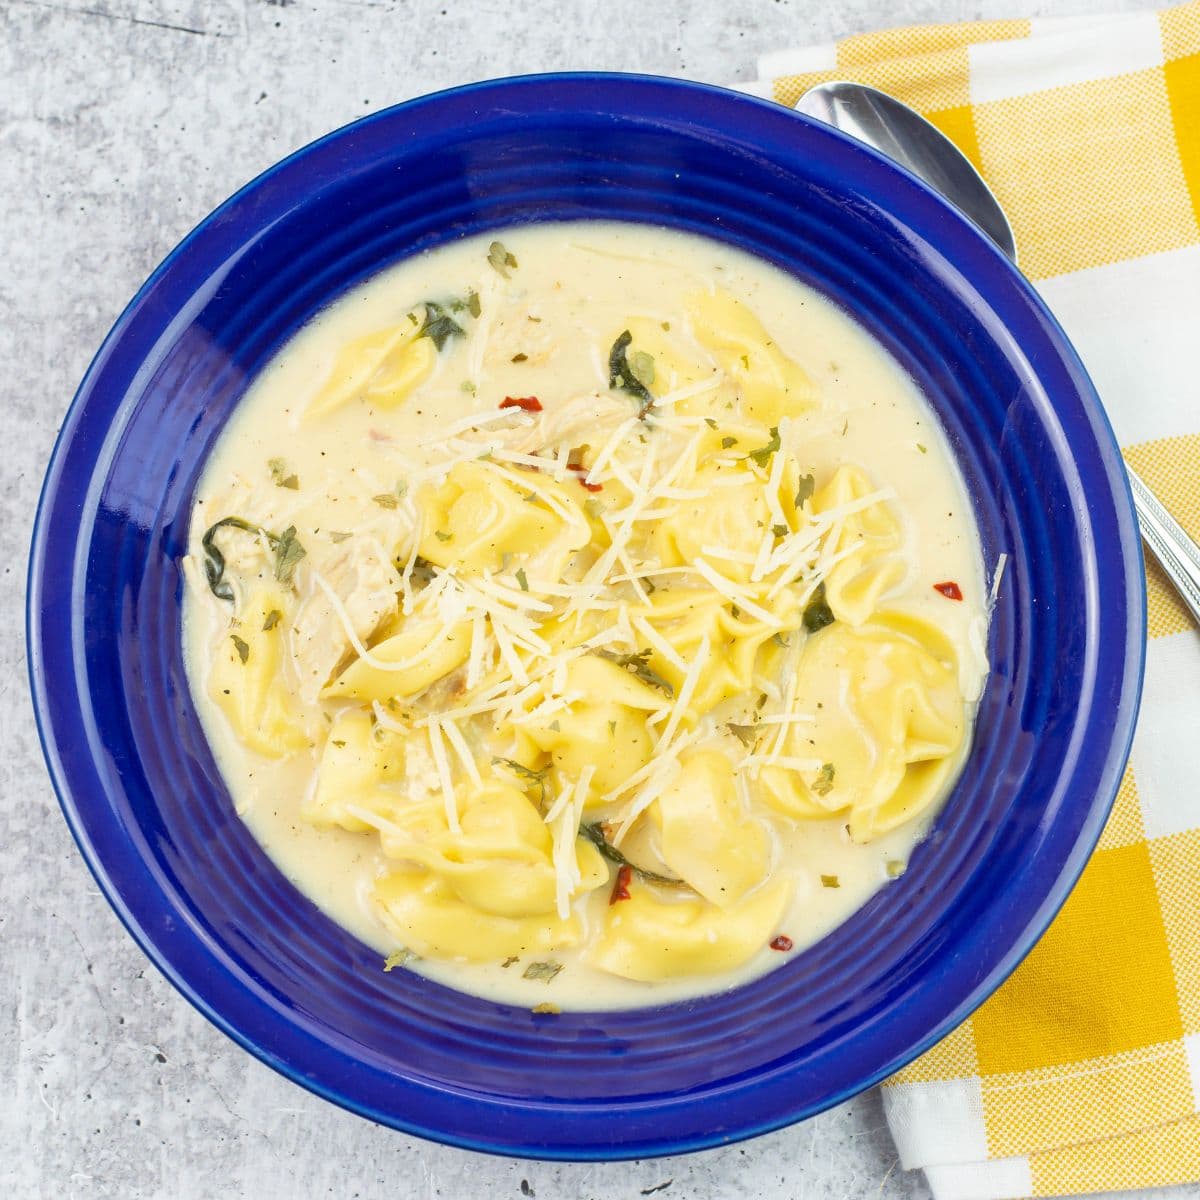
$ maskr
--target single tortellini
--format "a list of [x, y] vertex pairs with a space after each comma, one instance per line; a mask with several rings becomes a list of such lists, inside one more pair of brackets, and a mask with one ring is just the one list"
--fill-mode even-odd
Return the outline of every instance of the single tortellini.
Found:
[[651, 982], [687, 976], [718, 974], [741, 966], [768, 943], [783, 918], [791, 896], [792, 882], [784, 878], [766, 883], [735, 905], [722, 909], [701, 898], [673, 895], [636, 880], [630, 884], [630, 897], [607, 907], [603, 928], [585, 956], [593, 966], [632, 980]]
[[658, 828], [662, 861], [706, 900], [721, 909], [729, 909], [764, 880], [771, 866], [771, 840], [763, 823], [747, 814], [735, 786], [733, 763], [719, 751], [706, 750], [694, 753], [684, 760], [680, 771], [648, 810]]
[[[477, 787], [459, 791], [461, 833], [452, 833], [443, 819], [413, 830], [410, 837], [393, 835], [382, 842], [387, 855], [421, 866], [438, 876], [464, 902], [479, 912], [514, 918], [551, 913], [556, 907], [556, 875], [552, 854], [552, 834], [535, 807], [522, 790], [495, 779]], [[607, 880], [608, 870], [594, 844], [577, 839], [574, 847], [581, 880], [578, 891], [591, 891]]]
[[313, 789], [301, 807], [301, 818], [317, 826], [339, 826], [352, 832], [365, 832], [374, 827], [349, 811], [353, 806], [391, 819], [405, 798], [398, 792], [389, 790], [387, 784], [402, 782], [405, 768], [404, 748], [401, 739], [376, 727], [371, 715], [364, 710], [348, 709], [338, 714], [331, 725], [321, 756]]
[[327, 699], [352, 699], [367, 703], [414, 696], [464, 663], [469, 656], [472, 632], [471, 621], [460, 621], [447, 624], [432, 616], [415, 615], [401, 621], [399, 630], [369, 649], [372, 661], [359, 657], [325, 688], [322, 694]]
[[213, 656], [208, 691], [243, 743], [253, 750], [269, 757], [279, 757], [309, 745], [310, 736], [283, 675], [286, 602], [280, 589], [268, 586], [251, 591]]
[[785, 757], [812, 761], [808, 771], [765, 766], [759, 776], [764, 798], [777, 810], [792, 817], [811, 818], [847, 813], [852, 839], [863, 843], [909, 820], [933, 803], [958, 767], [965, 752], [966, 710], [958, 682], [956, 656], [950, 641], [926, 621], [901, 613], [882, 613], [858, 629], [836, 621], [808, 639], [799, 659], [797, 693], [811, 722], [792, 725], [783, 753]]
[[[563, 578], [571, 559], [594, 539], [597, 522], [603, 529], [603, 523], [586, 511], [590, 506], [598, 515], [599, 509], [587, 503], [596, 499], [581, 485], [578, 475], [569, 472], [563, 480], [517, 468], [511, 476], [524, 501], [546, 506], [561, 519], [557, 532], [549, 541], [525, 546], [523, 550], [531, 581], [542, 578], [553, 582]], [[595, 501], [602, 508], [616, 499], [620, 490], [610, 482], [605, 487], [605, 502]]]
[[689, 490], [703, 491], [704, 495], [679, 502], [674, 513], [654, 522], [651, 545], [663, 565], [669, 567], [690, 565], [697, 557], [709, 557], [706, 547], [719, 548], [750, 559], [712, 557], [712, 562], [721, 573], [736, 581], [748, 581], [753, 567], [753, 558], [770, 523], [770, 511], [761, 482], [750, 471], [720, 466], [701, 468], [688, 483]]
[[419, 869], [395, 871], [379, 879], [374, 888], [375, 905], [384, 924], [400, 943], [422, 957], [494, 962], [509, 957], [550, 952], [579, 944], [583, 935], [582, 921], [574, 913], [562, 919], [553, 911], [532, 916], [512, 917], [483, 912], [467, 901], [442, 876]]
[[670, 658], [657, 647], [650, 647], [649, 666], [678, 692], [704, 638], [709, 639], [709, 658], [697, 681], [685, 718], [689, 724], [723, 701], [747, 692], [751, 687], [761, 647], [777, 634], [785, 635], [800, 626], [802, 614], [794, 592], [787, 588], [772, 600], [762, 599], [762, 604], [774, 619], [769, 623], [750, 616], [725, 597], [709, 589], [674, 587], [657, 589], [637, 613], [651, 623], [661, 639], [675, 650], [677, 656]]
[[[767, 486], [744, 464], [752, 453], [765, 450], [770, 444], [771, 431], [738, 425], [734, 435], [725, 425], [706, 433], [700, 449], [704, 460], [710, 459], [724, 442], [736, 441], [742, 461], [731, 465], [720, 462], [700, 466], [686, 482], [687, 488], [704, 494], [680, 501], [673, 512], [654, 523], [650, 547], [665, 566], [686, 566], [703, 557], [725, 577], [742, 584], [750, 581], [764, 537], [770, 537], [772, 544], [800, 528], [801, 521], [796, 504], [799, 474], [794, 458], [784, 454], [774, 496], [769, 498]], [[762, 454], [765, 465], [773, 459]]]
[[[905, 561], [899, 553], [902, 537], [899, 521], [888, 503], [883, 499], [847, 516], [827, 540], [824, 551], [832, 555], [846, 554], [831, 568], [824, 581], [826, 602], [837, 619], [857, 626], [867, 620], [883, 598], [903, 581], [907, 573]], [[864, 472], [857, 467], [844, 465], [838, 468], [830, 479], [813, 497], [813, 512], [818, 515], [868, 496], [877, 490]]]
[[[418, 497], [423, 533], [418, 552], [428, 561], [442, 567], [455, 566], [473, 571], [500, 571], [509, 555], [528, 556], [552, 545], [566, 554], [587, 544], [591, 532], [582, 512], [568, 523], [541, 498], [547, 488], [554, 488], [555, 481], [535, 477], [524, 489], [512, 477], [489, 469], [485, 463], [467, 462], [455, 464], [441, 485], [424, 489]], [[567, 489], [556, 489], [558, 499]], [[574, 504], [573, 498], [561, 501]]]
[[559, 775], [576, 780], [586, 766], [593, 766], [594, 772], [589, 802], [596, 802], [649, 762], [655, 739], [646, 726], [646, 716], [669, 705], [669, 697], [617, 663], [591, 654], [572, 659], [566, 670], [566, 693], [580, 698], [534, 722], [521, 726], [530, 740], [549, 756]]
[[343, 617], [358, 638], [365, 642], [382, 629], [397, 613], [397, 594], [401, 585], [399, 574], [375, 538], [354, 539], [344, 547], [338, 546], [325, 562], [318, 563], [323, 577], [340, 604], [320, 588], [313, 589], [300, 606], [292, 626], [291, 643], [298, 680], [298, 694], [305, 703], [313, 703], [338, 668], [344, 666], [353, 655], [352, 644]]
[[398, 325], [357, 338], [341, 347], [327, 379], [308, 407], [307, 416], [323, 416], [356, 399], [362, 399], [374, 406], [388, 408], [395, 407], [432, 374], [437, 358], [436, 347], [431, 339], [420, 334], [420, 321], [416, 312]]
[[688, 299], [687, 308], [697, 340], [710, 349], [737, 387], [745, 416], [774, 427], [785, 417], [793, 416], [818, 402], [817, 390], [805, 370], [784, 353], [751, 310], [720, 289], [713, 292], [697, 292]]

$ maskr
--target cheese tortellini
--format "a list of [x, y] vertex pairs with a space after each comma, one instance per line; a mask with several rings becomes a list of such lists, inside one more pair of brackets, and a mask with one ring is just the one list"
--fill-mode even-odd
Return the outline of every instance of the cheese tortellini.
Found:
[[578, 914], [563, 919], [553, 912], [515, 918], [481, 911], [464, 899], [443, 877], [420, 871], [396, 871], [381, 878], [374, 890], [382, 921], [404, 947], [424, 957], [479, 962], [552, 952], [579, 944], [583, 930]]
[[[899, 522], [885, 499], [879, 498], [850, 513], [826, 540], [828, 554], [836, 559], [823, 580], [827, 602], [836, 617], [853, 625], [861, 625], [879, 605], [881, 600], [904, 579], [908, 568], [899, 552], [902, 538]], [[818, 515], [868, 501], [877, 491], [861, 469], [843, 466], [838, 468], [813, 498], [813, 511]]]
[[309, 732], [283, 674], [284, 662], [284, 633], [279, 623], [285, 601], [280, 590], [268, 587], [253, 591], [213, 654], [208, 693], [223, 712], [240, 740], [259, 754], [276, 758], [309, 745]]
[[587, 956], [589, 962], [616, 975], [645, 982], [661, 981], [689, 975], [711, 975], [735, 969], [760, 950], [782, 920], [790, 897], [790, 881], [779, 878], [736, 905], [721, 909], [702, 900], [673, 896], [652, 887], [638, 888], [627, 901], [610, 906], [602, 931]]
[[471, 625], [465, 621], [443, 624], [434, 615], [406, 622], [400, 630], [372, 647], [368, 657], [358, 657], [335, 679], [327, 686], [323, 694], [327, 699], [350, 699], [368, 702], [413, 697], [464, 663], [470, 653]]
[[579, 696], [561, 709], [552, 709], [547, 715], [523, 725], [525, 734], [537, 748], [547, 753], [557, 772], [565, 778], [578, 778], [589, 765], [593, 768], [590, 784], [597, 799], [650, 762], [655, 740], [646, 724], [646, 714], [664, 709], [664, 695], [608, 660], [588, 655], [569, 662], [566, 676], [567, 696]]
[[[517, 481], [478, 463], [456, 464], [442, 485], [422, 495], [419, 502], [424, 533], [418, 550], [424, 559], [438, 566], [476, 572], [501, 570], [508, 556], [544, 554], [549, 547], [564, 556], [588, 543], [588, 527], [573, 496], [551, 483], [535, 479], [518, 488]], [[560, 570], [561, 556], [554, 565]]]
[[771, 840], [764, 823], [746, 813], [736, 790], [733, 766], [728, 756], [718, 751], [702, 751], [692, 754], [652, 806], [651, 813], [660, 831], [663, 861], [698, 894], [718, 908], [726, 909], [738, 903], [767, 877], [771, 860]]
[[[459, 831], [450, 831], [443, 809], [434, 806], [421, 826], [401, 832], [386, 831], [384, 847], [389, 856], [423, 867], [443, 880], [462, 901], [485, 913], [514, 918], [551, 913], [556, 904], [556, 874], [552, 858], [552, 836], [536, 807], [520, 788], [494, 780], [464, 794]], [[586, 841], [577, 841], [574, 850], [580, 878], [579, 891], [590, 891], [608, 879], [597, 849]]]
[[817, 392], [809, 376], [800, 365], [786, 355], [751, 310], [726, 292], [718, 290], [693, 294], [687, 306], [698, 340], [712, 352], [742, 395], [744, 412], [748, 417], [768, 425], [777, 425], [784, 417], [793, 416], [816, 403]]
[[965, 745], [966, 711], [958, 684], [957, 657], [949, 641], [929, 623], [900, 613], [879, 613], [858, 629], [839, 622], [813, 635], [804, 647], [798, 670], [798, 693], [803, 696], [812, 723], [797, 725], [789, 741], [798, 758], [809, 754], [816, 760], [809, 773], [765, 767], [760, 780], [769, 803], [790, 817], [814, 818], [847, 813], [850, 835], [864, 842], [897, 826], [933, 803], [958, 765]]
[[718, 593], [673, 588], [656, 591], [640, 611], [656, 630], [665, 646], [650, 653], [648, 662], [675, 688], [683, 687], [689, 663], [693, 662], [702, 644], [710, 647], [710, 658], [704, 674], [697, 679], [685, 720], [691, 723], [712, 711], [718, 705], [750, 690], [766, 642], [799, 626], [803, 615], [794, 594], [783, 593], [767, 608], [768, 621], [748, 614], [734, 601]]
[[322, 752], [312, 792], [301, 806], [301, 817], [318, 826], [338, 826], [351, 832], [368, 832], [373, 826], [351, 810], [365, 810], [391, 817], [405, 805], [402, 793], [386, 788], [389, 782], [400, 784], [404, 775], [404, 746], [396, 737], [377, 727], [369, 714], [360, 710], [346, 709], [332, 721]]
[[352, 401], [360, 400], [385, 409], [397, 406], [415, 389], [429, 378], [435, 367], [437, 354], [433, 340], [420, 335], [420, 320], [414, 312], [409, 319], [397, 326], [366, 335], [347, 344], [338, 352], [326, 381], [309, 406], [307, 412], [310, 417], [321, 417]]
[[187, 584], [203, 601], [206, 695], [280, 822], [301, 823], [306, 844], [355, 858], [328, 879], [352, 881], [371, 934], [434, 975], [485, 988], [489, 979], [549, 1012], [563, 991], [586, 1004], [594, 980], [615, 980], [642, 1003], [733, 983], [805, 947], [884, 879], [946, 795], [968, 750], [971, 619], [983, 606], [972, 577], [959, 612], [914, 533], [913, 494], [894, 484], [884, 455], [864, 462], [846, 432], [854, 398], [832, 384], [845, 344], [798, 337], [793, 315], [730, 275], [668, 263], [630, 268], [662, 288], [598, 302], [562, 268], [490, 239], [461, 276], [427, 289], [395, 285], [355, 330], [337, 313], [306, 377], [287, 376], [291, 451], [202, 490]]

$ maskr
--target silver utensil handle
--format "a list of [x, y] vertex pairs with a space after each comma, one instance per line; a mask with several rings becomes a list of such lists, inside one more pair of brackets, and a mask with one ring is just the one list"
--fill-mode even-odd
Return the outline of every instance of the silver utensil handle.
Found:
[[1126, 466], [1140, 529], [1141, 535], [1191, 611], [1196, 621], [1200, 624], [1200, 549], [1135, 472]]

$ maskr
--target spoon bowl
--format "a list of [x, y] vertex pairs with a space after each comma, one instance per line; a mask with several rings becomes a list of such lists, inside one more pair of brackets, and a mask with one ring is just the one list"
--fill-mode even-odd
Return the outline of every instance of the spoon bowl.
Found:
[[840, 130], [884, 154], [920, 178], [972, 220], [1015, 264], [1017, 256], [1014, 234], [1002, 208], [974, 166], [949, 138], [916, 111], [889, 95], [866, 85], [845, 81], [833, 81], [812, 87], [796, 104], [797, 111]]

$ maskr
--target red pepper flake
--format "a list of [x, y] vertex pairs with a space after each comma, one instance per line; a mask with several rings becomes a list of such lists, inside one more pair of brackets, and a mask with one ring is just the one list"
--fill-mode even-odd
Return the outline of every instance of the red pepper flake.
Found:
[[779, 935], [769, 943], [771, 949], [782, 952], [787, 952], [793, 950], [793, 941], [787, 935]]
[[572, 450], [570, 456], [566, 462], [566, 468], [575, 474], [575, 478], [580, 482], [580, 486], [586, 488], [590, 492], [604, 492], [604, 484], [589, 484], [587, 478], [588, 468], [575, 456], [582, 451]]
[[569, 462], [567, 465], [567, 469], [575, 473], [578, 482], [588, 491], [594, 493], [603, 490], [603, 484], [590, 482], [585, 478], [589, 468], [579, 463]]
[[515, 397], [507, 396], [499, 405], [499, 409], [518, 408], [526, 412], [542, 412], [543, 408], [538, 398], [534, 396], [526, 397]]
[[945, 582], [937, 583], [933, 585], [934, 590], [951, 600], [958, 601], [962, 601], [963, 595], [959, 586], [955, 581], [947, 581]]
[[616, 880], [610, 896], [610, 906], [621, 900], [627, 900], [631, 898], [629, 888], [632, 878], [632, 867], [628, 865], [621, 865], [618, 870]]

